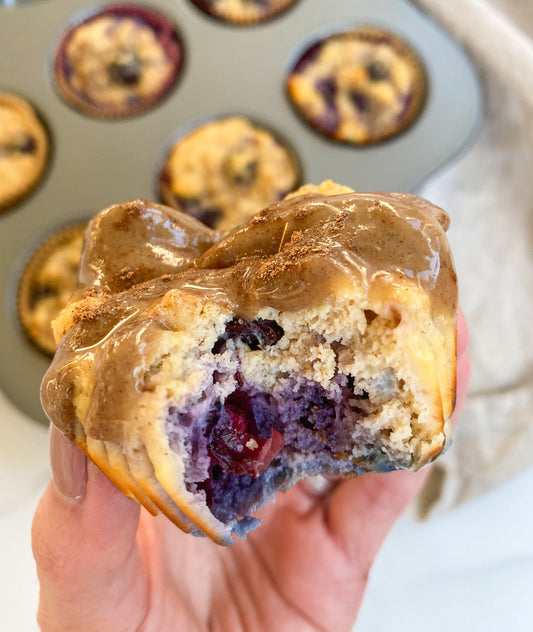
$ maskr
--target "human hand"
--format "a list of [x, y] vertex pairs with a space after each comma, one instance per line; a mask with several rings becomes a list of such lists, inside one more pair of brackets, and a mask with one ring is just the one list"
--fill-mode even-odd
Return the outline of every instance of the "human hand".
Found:
[[[35, 514], [33, 528], [33, 547], [41, 589], [38, 620], [43, 632], [180, 632], [283, 632], [350, 631], [359, 610], [372, 563], [389, 530], [420, 488], [429, 470], [372, 474], [335, 483], [329, 493], [320, 493], [303, 481], [260, 511], [261, 526], [228, 549], [183, 533], [163, 516], [154, 517], [120, 493], [81, 451], [51, 427], [51, 455], [54, 483], [49, 483]], [[461, 313], [458, 320], [457, 403], [455, 416], [464, 398], [470, 371], [467, 347], [467, 327]]]

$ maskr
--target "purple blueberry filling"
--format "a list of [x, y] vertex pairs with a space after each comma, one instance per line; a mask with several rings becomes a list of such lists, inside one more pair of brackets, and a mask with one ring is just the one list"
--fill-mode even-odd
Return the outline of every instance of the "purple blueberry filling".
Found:
[[[217, 518], [232, 527], [235, 533], [243, 535], [258, 522], [248, 516], [274, 497], [277, 491], [287, 489], [302, 478], [316, 474], [360, 474], [365, 470], [353, 460], [353, 448], [364, 446], [366, 450], [365, 465], [380, 471], [394, 469], [374, 440], [358, 422], [377, 409], [378, 405], [370, 401], [369, 394], [355, 387], [353, 378], [338, 373], [327, 389], [315, 382], [303, 378], [280, 377], [271, 392], [264, 392], [238, 372], [232, 376], [237, 389], [223, 399], [217, 394], [216, 384], [226, 382], [231, 376], [215, 371], [212, 376], [214, 388], [208, 388], [196, 402], [184, 409], [169, 406], [166, 427], [171, 446], [184, 457], [186, 485], [190, 492], [205, 495], [206, 503]], [[227, 324], [226, 330], [214, 346], [213, 353], [220, 353], [228, 339], [241, 339], [253, 350], [275, 344], [283, 335], [283, 330], [276, 321], [260, 319], [251, 322], [235, 319]], [[395, 377], [386, 374], [379, 386], [381, 391], [391, 396], [396, 388]]]
[[317, 383], [303, 379], [298, 381], [286, 380], [270, 393], [260, 391], [252, 383], [247, 383], [226, 398], [224, 402], [209, 400], [209, 395], [195, 410], [180, 411], [173, 407], [168, 409], [167, 430], [171, 444], [177, 450], [186, 454], [186, 484], [191, 492], [204, 492], [208, 506], [216, 517], [238, 529], [239, 522], [274, 496], [276, 491], [287, 489], [302, 477], [324, 472], [330, 474], [362, 473], [361, 469], [349, 457], [354, 444], [349, 432], [343, 428], [343, 418], [348, 407], [355, 419], [366, 414], [353, 405], [354, 393], [347, 380], [344, 386], [329, 392]]
[[226, 398], [217, 423], [213, 430], [207, 447], [212, 463], [217, 465], [225, 472], [232, 474], [242, 474], [257, 478], [266, 468], [283, 447], [284, 442], [282, 434], [272, 428], [270, 433], [270, 437], [266, 439], [260, 438], [249, 396], [243, 391], [237, 390]]

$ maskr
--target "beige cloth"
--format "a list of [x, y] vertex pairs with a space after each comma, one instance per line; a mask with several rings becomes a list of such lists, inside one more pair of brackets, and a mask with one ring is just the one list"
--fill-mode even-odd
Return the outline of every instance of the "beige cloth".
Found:
[[[436, 511], [449, 509], [504, 482], [533, 464], [533, 87], [529, 80], [533, 70], [533, 44], [515, 25], [494, 11], [488, 10], [490, 48], [488, 52], [483, 19], [476, 19], [474, 12], [461, 16], [471, 24], [457, 23], [456, 5], [469, 5], [471, 10], [487, 3], [480, 0], [449, 0], [436, 10], [436, 18], [457, 33], [477, 64], [485, 90], [485, 115], [480, 134], [474, 145], [461, 159], [426, 183], [418, 193], [447, 209], [451, 217], [450, 239], [458, 271], [461, 305], [470, 327], [470, 353], [472, 361], [471, 387], [450, 450], [438, 461], [418, 502], [419, 515], [426, 516]], [[531, 65], [521, 62], [522, 85], [516, 86], [519, 74], [516, 67], [506, 74], [506, 60], [515, 61], [524, 47], [531, 45]], [[435, 0], [418, 0], [429, 9], [436, 7]], [[498, 19], [503, 24], [498, 31]], [[506, 1], [496, 0], [500, 6]]]

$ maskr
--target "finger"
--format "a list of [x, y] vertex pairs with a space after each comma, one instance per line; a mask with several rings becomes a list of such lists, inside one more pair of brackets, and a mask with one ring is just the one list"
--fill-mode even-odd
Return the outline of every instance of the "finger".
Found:
[[469, 335], [468, 326], [464, 315], [462, 311], [458, 309], [457, 316], [457, 358], [460, 358], [465, 352], [468, 346], [469, 339]]
[[[369, 569], [383, 541], [395, 522], [423, 485], [425, 479], [429, 472], [429, 468], [416, 473], [400, 471], [383, 474], [366, 474], [361, 477], [344, 482], [332, 491], [327, 509], [330, 527], [334, 536], [338, 538], [342, 545], [353, 559], [357, 559], [363, 568]], [[457, 380], [456, 405], [451, 421], [455, 420], [465, 399], [470, 376], [470, 360], [467, 352], [468, 340], [468, 328], [463, 312], [459, 310], [457, 316]]]
[[110, 630], [136, 630], [147, 609], [148, 587], [136, 541], [136, 535], [139, 518], [139, 506], [127, 498], [91, 463], [87, 464], [84, 454], [52, 427], [51, 432], [51, 456], [53, 480], [46, 489], [35, 513], [32, 531], [32, 543], [40, 585], [40, 601], [38, 618], [43, 632], [75, 630], [106, 632]]
[[471, 368], [471, 363], [469, 355], [466, 351], [457, 359], [457, 371], [456, 394], [455, 407], [451, 417], [452, 424], [455, 424], [458, 418], [466, 397], [470, 380]]
[[364, 474], [360, 477], [345, 481], [332, 491], [326, 510], [328, 523], [331, 534], [337, 541], [346, 554], [359, 568], [363, 575], [367, 574], [382, 543], [396, 521], [421, 488], [430, 469], [427, 468], [418, 472], [396, 471], [385, 474], [375, 473]]

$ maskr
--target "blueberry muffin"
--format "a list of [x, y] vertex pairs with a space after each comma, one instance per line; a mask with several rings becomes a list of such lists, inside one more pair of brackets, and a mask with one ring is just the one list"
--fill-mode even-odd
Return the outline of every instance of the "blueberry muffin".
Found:
[[377, 29], [361, 28], [349, 32], [337, 33], [315, 43], [302, 54], [288, 75], [286, 86], [291, 101], [302, 118], [323, 135], [338, 141], [360, 145], [372, 144], [394, 136], [406, 129], [419, 116], [425, 101], [427, 88], [425, 71], [419, 58], [405, 42], [389, 32]]
[[251, 25], [267, 21], [277, 16], [286, 10], [296, 2], [296, 0], [192, 0], [194, 4], [204, 12], [217, 19], [227, 23], [239, 25]]
[[[88, 279], [53, 325], [60, 346], [42, 385], [42, 402], [50, 420], [71, 440], [76, 442], [125, 493], [155, 513], [160, 510], [184, 530], [228, 545], [258, 524], [254, 511], [304, 477], [317, 474], [355, 476], [368, 471], [417, 470], [437, 457], [445, 447], [455, 395], [455, 329], [457, 282], [445, 231], [449, 221], [445, 211], [414, 195], [391, 193], [358, 193], [330, 184], [309, 188], [256, 214], [249, 222], [222, 237], [183, 214], [138, 200], [106, 209], [91, 222], [87, 235], [94, 244], [93, 257], [83, 257], [80, 279]], [[118, 293], [110, 290], [102, 252], [113, 254], [126, 234], [145, 248], [143, 235], [159, 226], [151, 244], [162, 265], [160, 276], [152, 258], [152, 279], [147, 280], [142, 256], [129, 258], [133, 274], [143, 272], [144, 281]], [[170, 246], [182, 253], [174, 259], [166, 256]], [[161, 238], [164, 230], [173, 245]], [[127, 230], [121, 218], [128, 216]]]
[[71, 27], [62, 38], [55, 57], [55, 81], [61, 95], [78, 110], [95, 117], [114, 118], [133, 116], [141, 113], [153, 106], [166, 96], [176, 81], [182, 65], [182, 48], [173, 24], [164, 16], [152, 9], [132, 4], [118, 5], [107, 7]]
[[0, 93], [0, 211], [6, 210], [24, 198], [39, 182], [47, 166], [49, 155], [49, 138], [43, 125], [33, 108], [26, 100], [9, 93]]
[[193, 216], [211, 227], [227, 230], [249, 219], [254, 213], [279, 200], [296, 188], [299, 182], [299, 169], [291, 152], [267, 130], [256, 126], [243, 117], [230, 117], [205, 124], [177, 142], [168, 154], [159, 178], [159, 192], [163, 202]]
[[51, 324], [67, 303], [77, 286], [77, 276], [81, 253], [85, 225], [79, 224], [63, 228], [51, 235], [38, 247], [25, 267], [19, 283], [17, 299], [19, 320], [28, 339], [46, 354], [53, 355], [57, 347], [54, 337]]

